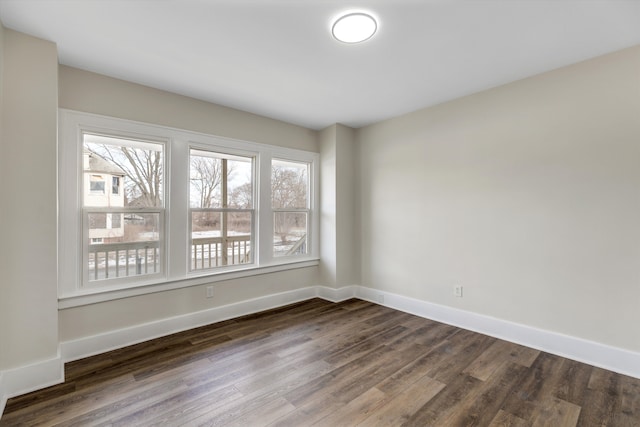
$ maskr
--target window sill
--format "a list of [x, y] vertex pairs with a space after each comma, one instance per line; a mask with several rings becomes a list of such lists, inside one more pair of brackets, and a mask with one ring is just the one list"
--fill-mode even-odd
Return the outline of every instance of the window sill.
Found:
[[58, 299], [58, 309], [64, 309], [87, 305], [141, 295], [178, 289], [212, 283], [265, 274], [310, 267], [319, 266], [319, 259], [312, 259], [306, 258], [303, 260], [299, 260], [265, 266], [254, 267], [248, 267], [236, 270], [195, 275], [191, 274], [185, 278], [165, 280], [161, 282], [156, 282], [125, 287], [107, 289], [103, 288], [95, 289], [84, 289], [71, 294], [61, 295]]

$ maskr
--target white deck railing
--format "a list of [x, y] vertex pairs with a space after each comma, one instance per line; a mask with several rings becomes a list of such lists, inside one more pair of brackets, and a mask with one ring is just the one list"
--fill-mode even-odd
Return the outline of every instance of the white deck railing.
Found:
[[[89, 244], [88, 272], [90, 281], [139, 275], [153, 274], [161, 272], [160, 242], [155, 241], [115, 243]], [[240, 236], [193, 238], [190, 250], [192, 271], [222, 266], [252, 263], [251, 242], [251, 235], [238, 235]], [[306, 234], [294, 242], [288, 242], [274, 245], [274, 249], [283, 255], [302, 254], [306, 252]]]
[[89, 245], [89, 257], [88, 262], [89, 276], [89, 280], [96, 280], [121, 277], [126, 277], [136, 275], [157, 273], [160, 272], [160, 250], [158, 241], [149, 241], [145, 242], [115, 243], [106, 243]]
[[191, 270], [198, 270], [221, 266], [252, 263], [251, 250], [251, 235], [239, 235], [237, 236], [228, 236], [225, 238], [219, 237], [197, 238], [192, 239], [191, 252]]

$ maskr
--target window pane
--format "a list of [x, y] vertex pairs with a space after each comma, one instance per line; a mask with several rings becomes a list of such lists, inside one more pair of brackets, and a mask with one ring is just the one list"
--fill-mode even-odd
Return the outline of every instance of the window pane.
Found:
[[191, 257], [191, 269], [195, 270], [232, 265], [253, 263], [253, 253], [251, 249], [252, 211], [240, 212], [225, 212], [198, 211], [191, 213], [192, 225], [192, 242], [190, 251]]
[[[163, 207], [164, 161], [162, 144], [138, 140], [133, 140], [90, 134], [83, 134], [84, 207]], [[111, 183], [111, 191], [105, 191], [105, 182]]]
[[95, 192], [104, 193], [105, 187], [105, 183], [103, 177], [99, 175], [91, 175], [90, 182], [90, 190], [91, 192]]
[[158, 273], [161, 271], [160, 249], [160, 213], [123, 213], [88, 213], [89, 234], [88, 267], [90, 281], [112, 278]]
[[297, 208], [304, 209], [308, 207], [308, 173], [309, 165], [305, 163], [292, 162], [288, 161], [274, 160], [272, 163], [271, 186], [272, 192], [272, 206], [274, 209], [291, 208]]
[[122, 225], [122, 220], [123, 214], [121, 213], [112, 213], [114, 214], [110, 214], [111, 224], [110, 223], [110, 228], [117, 229], [121, 227]]
[[274, 257], [303, 254], [307, 254], [307, 246], [306, 242], [307, 236], [307, 212], [274, 212], [274, 240], [273, 244], [274, 252]]
[[[105, 229], [107, 228], [106, 224], [107, 224], [106, 218], [107, 216], [108, 215], [104, 214], [99, 213], [101, 214], [93, 214], [89, 215], [89, 229], [91, 230], [98, 230]], [[89, 233], [95, 235], [95, 231], [93, 233]]]
[[253, 161], [252, 157], [237, 156], [192, 149], [190, 159], [190, 208], [223, 208], [227, 207], [249, 209], [253, 207], [253, 187], [252, 183], [253, 169]]
[[120, 182], [120, 177], [118, 176], [113, 176], [112, 179], [112, 193], [116, 195], [119, 194]]

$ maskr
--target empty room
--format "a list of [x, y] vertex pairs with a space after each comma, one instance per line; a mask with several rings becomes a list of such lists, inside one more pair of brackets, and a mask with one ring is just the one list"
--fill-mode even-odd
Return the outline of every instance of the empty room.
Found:
[[0, 426], [640, 426], [640, 1], [628, 0], [355, 0], [0, 0]]

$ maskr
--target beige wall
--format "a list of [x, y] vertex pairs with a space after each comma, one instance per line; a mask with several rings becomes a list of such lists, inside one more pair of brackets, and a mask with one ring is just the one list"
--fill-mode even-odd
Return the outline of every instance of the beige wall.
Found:
[[1, 250], [1, 288], [0, 326], [1, 336], [0, 371], [57, 357], [58, 347], [57, 288], [57, 187], [56, 182], [57, 84], [57, 52], [54, 44], [7, 29], [3, 31], [2, 74], [2, 122], [0, 145], [0, 197], [2, 201], [0, 222]]
[[356, 164], [355, 154], [355, 130], [340, 124], [336, 124], [329, 127], [320, 132], [321, 178], [321, 270], [322, 284], [333, 287], [341, 287], [359, 284], [360, 261], [356, 226], [358, 222], [356, 218], [356, 175], [353, 168]]
[[341, 286], [356, 285], [360, 284], [360, 249], [358, 241], [358, 229], [359, 221], [357, 217], [357, 186], [355, 168], [356, 164], [355, 149], [356, 149], [355, 130], [346, 126], [338, 124], [336, 128], [336, 180], [337, 184], [336, 191], [337, 216], [335, 225], [337, 237], [336, 241], [337, 271], [337, 284]]
[[[3, 98], [4, 54], [4, 35], [5, 29], [0, 21], [0, 179], [4, 179], [4, 149], [3, 122], [4, 121], [3, 108], [4, 101]], [[8, 342], [8, 335], [9, 331], [7, 325], [9, 320], [8, 315], [8, 302], [4, 292], [8, 292], [8, 285], [1, 276], [0, 279], [0, 343]], [[0, 407], [3, 406], [2, 376], [1, 372], [5, 363], [6, 357], [4, 353], [5, 345], [0, 345]], [[0, 271], [4, 271], [6, 267], [5, 260], [7, 248], [2, 244], [0, 244]], [[5, 214], [5, 204], [0, 204], [0, 232], [5, 230], [3, 227]], [[5, 190], [4, 186], [0, 186], [0, 200], [4, 200], [5, 194]]]
[[[640, 101], [640, 47], [635, 47], [363, 128], [358, 132], [361, 175], [362, 282], [366, 286], [640, 352]], [[455, 283], [464, 287], [463, 299], [452, 296]]]
[[318, 152], [317, 132], [309, 129], [260, 116], [136, 84], [65, 66], [60, 66], [59, 90], [60, 94], [59, 107], [166, 126], [231, 138]]
[[[301, 127], [123, 81], [68, 67], [60, 66], [60, 107], [212, 134], [227, 137], [318, 152], [317, 132]], [[197, 286], [60, 310], [60, 341], [68, 341], [182, 315], [274, 294], [318, 285], [318, 267], [310, 267], [286, 272], [273, 273], [214, 283], [214, 298], [205, 298], [207, 284]]]
[[214, 284], [214, 298], [205, 298], [206, 292], [204, 285], [144, 295], [60, 310], [60, 342], [75, 340], [155, 321], [159, 321], [260, 297], [317, 285], [317, 267], [291, 270], [282, 272], [242, 278]]
[[[3, 73], [4, 61], [4, 28], [1, 21], [0, 23], [0, 125], [2, 122], [2, 96], [3, 92], [2, 85], [3, 77], [4, 71]], [[1, 138], [1, 132], [0, 135]]]
[[333, 125], [319, 132], [320, 158], [321, 169], [320, 196], [321, 205], [320, 218], [321, 241], [320, 250], [320, 256], [321, 260], [320, 267], [321, 280], [323, 285], [333, 287], [337, 287], [337, 257], [336, 242], [337, 232], [336, 228], [337, 210], [336, 194], [337, 190], [336, 174], [337, 162], [336, 133], [337, 125]]

